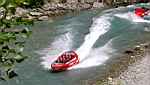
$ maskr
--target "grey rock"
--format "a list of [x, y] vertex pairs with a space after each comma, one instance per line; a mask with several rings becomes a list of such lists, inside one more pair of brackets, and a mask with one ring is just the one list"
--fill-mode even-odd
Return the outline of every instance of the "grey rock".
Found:
[[47, 11], [46, 10], [45, 15], [51, 16], [55, 14], [53, 11]]
[[84, 0], [84, 2], [88, 3], [92, 3], [98, 1], [96, 0]]
[[78, 3], [78, 0], [67, 0], [67, 3]]
[[49, 17], [47, 16], [42, 16], [37, 19], [41, 20], [48, 20]]
[[137, 45], [134, 49], [136, 51], [137, 51], [141, 50], [141, 46]]
[[103, 3], [95, 2], [93, 4], [93, 8], [100, 8], [104, 7]]
[[45, 4], [42, 8], [47, 11], [50, 10], [56, 10], [57, 8], [57, 7], [56, 3], [47, 3], [49, 4]]
[[37, 17], [29, 15], [30, 14], [27, 14], [26, 19], [32, 20], [37, 19]]
[[31, 12], [29, 13], [33, 16], [40, 16], [44, 13], [36, 12]]
[[78, 6], [77, 7], [77, 3], [71, 3], [67, 5], [67, 9], [74, 10], [76, 10]]
[[29, 13], [29, 11], [20, 7], [17, 7], [16, 10], [15, 14], [18, 16], [23, 16]]
[[90, 4], [83, 4], [82, 7], [82, 9], [88, 9], [92, 7]]
[[50, 2], [57, 3], [61, 2], [63, 0], [49, 0]]

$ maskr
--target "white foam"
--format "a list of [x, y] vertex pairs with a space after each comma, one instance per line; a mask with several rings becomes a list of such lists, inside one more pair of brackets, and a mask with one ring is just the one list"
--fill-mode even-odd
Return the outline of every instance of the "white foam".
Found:
[[75, 67], [70, 68], [70, 69], [85, 68], [96, 66], [103, 64], [105, 61], [106, 63], [106, 59], [107, 60], [112, 56], [111, 53], [113, 53], [115, 50], [111, 48], [111, 44], [112, 40], [109, 41], [109, 42], [102, 47], [96, 48], [91, 50], [89, 54], [86, 58], [84, 58], [86, 59], [81, 62], [80, 63], [80, 64], [73, 66]]
[[150, 23], [150, 20], [144, 20], [143, 18], [139, 17], [138, 16], [133, 13], [135, 12], [129, 12], [125, 13], [124, 14], [122, 13], [113, 15], [120, 18], [126, 19], [132, 22], [141, 22]]
[[134, 5], [129, 5], [126, 7], [130, 8], [137, 7]]
[[[92, 47], [96, 41], [99, 37], [107, 32], [110, 28], [111, 23], [110, 22], [111, 18], [109, 14], [102, 16], [96, 19], [92, 25], [90, 29], [90, 32], [87, 36], [86, 34], [85, 40], [81, 46], [76, 50], [76, 52], [79, 56], [80, 62], [77, 66], [73, 67], [73, 69], [78, 68], [84, 68], [92, 66], [95, 66], [100, 64], [104, 61], [103, 60], [109, 59], [105, 56], [108, 56], [103, 51], [104, 47], [106, 49], [107, 46], [105, 46], [101, 48], [97, 49], [92, 49], [94, 50], [92, 54], [90, 53], [92, 48]], [[61, 55], [64, 51], [69, 50], [71, 50], [67, 48], [70, 48], [73, 42], [72, 41], [72, 35], [70, 34], [65, 34], [61, 36], [60, 36], [54, 40], [54, 42], [49, 46], [52, 48], [47, 48], [37, 53], [42, 53], [43, 57], [41, 57], [42, 60], [41, 65], [43, 65], [45, 69], [50, 69], [51, 66], [50, 66], [53, 61], [56, 60], [60, 53]], [[100, 52], [95, 51], [97, 50], [101, 50], [101, 54], [99, 55], [96, 54]], [[101, 56], [103, 58], [97, 58]], [[56, 49], [58, 50], [53, 50]]]
[[86, 35], [84, 43], [77, 49], [76, 53], [79, 55], [80, 61], [81, 62], [86, 59], [88, 54], [89, 54], [92, 47], [98, 38], [109, 30], [110, 28], [111, 23], [109, 21], [111, 18], [108, 16], [103, 16], [99, 17], [99, 18], [95, 20], [90, 29], [90, 33], [87, 35]]
[[72, 36], [69, 32], [67, 33], [66, 33], [56, 38], [54, 41], [49, 47], [42, 50], [35, 52], [43, 56], [41, 58], [42, 60], [41, 65], [46, 69], [50, 69], [51, 67], [52, 62], [54, 62], [57, 58], [57, 57], [63, 53], [64, 52], [68, 50], [70, 50], [70, 48], [72, 44]]

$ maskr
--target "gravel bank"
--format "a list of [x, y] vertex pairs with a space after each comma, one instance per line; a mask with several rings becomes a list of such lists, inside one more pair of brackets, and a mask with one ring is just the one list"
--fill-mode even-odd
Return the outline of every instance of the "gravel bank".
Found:
[[132, 65], [128, 67], [128, 69], [120, 75], [117, 79], [123, 82], [121, 83], [124, 85], [150, 85], [150, 80], [149, 82], [150, 78], [150, 49], [149, 52], [147, 52], [146, 56], [139, 61], [138, 61]]
[[124, 51], [123, 55], [115, 59], [111, 62], [106, 63], [105, 68], [106, 66], [106, 69], [102, 71], [99, 77], [97, 77], [93, 80], [88, 80], [82, 81], [82, 84], [85, 85], [150, 85], [150, 61], [150, 44], [148, 43], [144, 44], [141, 44], [134, 47], [126, 50], [127, 51]]

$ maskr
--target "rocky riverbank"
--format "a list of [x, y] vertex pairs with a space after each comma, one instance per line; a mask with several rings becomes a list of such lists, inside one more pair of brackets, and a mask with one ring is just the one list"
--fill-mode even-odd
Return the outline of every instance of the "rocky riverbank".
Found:
[[148, 75], [150, 74], [149, 69], [150, 71], [150, 62], [149, 64], [150, 57], [149, 52], [150, 54], [150, 43], [144, 43], [146, 44], [141, 44], [136, 46], [131, 49], [126, 50], [123, 54], [124, 55], [116, 59], [112, 62], [105, 66], [107, 70], [104, 70], [99, 78], [96, 78], [94, 81], [92, 80], [83, 81], [83, 83], [86, 83], [86, 85], [149, 85], [150, 83], [148, 80], [150, 79], [150, 77]]
[[150, 71], [149, 73], [150, 67], [150, 62], [149, 64], [150, 56], [150, 43], [145, 43], [147, 44], [141, 44], [137, 46], [136, 45], [136, 49], [135, 47], [134, 50], [127, 51], [125, 52], [129, 58], [130, 59], [122, 62], [127, 62], [127, 63], [123, 65], [121, 64], [123, 67], [121, 67], [126, 69], [119, 71], [115, 74], [119, 75], [115, 77], [116, 76], [110, 76], [108, 77], [106, 82], [105, 83], [107, 82], [108, 83], [103, 85], [149, 85], [150, 83], [148, 80], [150, 79]]
[[[68, 1], [63, 0], [59, 0], [53, 1], [49, 0], [45, 0], [45, 1], [44, 5], [39, 8], [29, 8], [17, 7], [16, 10], [15, 15], [7, 15], [7, 19], [9, 19], [13, 17], [22, 17], [26, 19], [37, 20], [41, 20], [39, 21], [46, 20], [52, 20], [52, 18], [63, 15], [67, 13], [80, 11], [82, 10], [97, 9], [106, 8], [111, 6], [111, 8], [113, 4], [114, 6], [114, 7], [118, 7], [119, 5], [121, 6], [125, 4], [121, 4], [124, 3], [125, 3], [125, 2], [124, 2], [117, 4], [117, 6], [114, 4], [117, 2], [114, 2], [111, 0], [100, 1], [96, 0], [66, 0]], [[2, 7], [0, 7], [0, 17], [3, 16], [6, 10]], [[130, 3], [126, 3], [126, 5]]]
[[[43, 7], [37, 8], [27, 8], [29, 9], [25, 8], [17, 7], [15, 13], [15, 15], [7, 15], [7, 19], [9, 19], [13, 17], [23, 17], [24, 19], [39, 20], [48, 20], [53, 18], [54, 17], [60, 16], [65, 14], [67, 13], [74, 12], [78, 11], [91, 9], [98, 8], [102, 8], [105, 6], [101, 3], [97, 2], [89, 3], [73, 2], [71, 3], [47, 3], [42, 6]], [[5, 10], [2, 6], [0, 9], [0, 16], [2, 16], [5, 14], [6, 8]]]

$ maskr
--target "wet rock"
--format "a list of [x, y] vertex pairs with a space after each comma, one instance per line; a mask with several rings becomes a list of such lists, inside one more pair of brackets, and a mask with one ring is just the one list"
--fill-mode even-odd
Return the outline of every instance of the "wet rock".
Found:
[[30, 12], [30, 15], [35, 16], [40, 16], [44, 13], [36, 12]]
[[134, 58], [136, 56], [131, 56], [129, 57]]
[[105, 5], [110, 6], [112, 6], [114, 1], [112, 0], [105, 0], [103, 1]]
[[45, 10], [41, 8], [37, 8], [37, 12], [44, 13], [45, 13]]
[[57, 3], [61, 2], [63, 0], [49, 0], [50, 2]]
[[135, 47], [134, 50], [137, 51], [141, 50], [141, 45], [140, 47], [139, 45]]
[[93, 7], [89, 4], [88, 4], [84, 3], [86, 4], [81, 4], [81, 9], [89, 9]]
[[69, 5], [68, 3], [66, 9], [71, 10], [76, 10], [78, 6], [77, 7], [77, 3], [70, 3]]
[[10, 79], [17, 76], [19, 75], [15, 72], [13, 71], [9, 71], [11, 72], [8, 72], [8, 76]]
[[46, 10], [45, 15], [52, 16], [56, 14], [52, 11], [47, 11]]
[[149, 48], [150, 46], [150, 44], [146, 43], [142, 44], [139, 45], [142, 46], [145, 48]]
[[48, 16], [42, 16], [37, 19], [39, 20], [48, 20]]
[[110, 77], [109, 78], [108, 76], [108, 80], [111, 81], [114, 79]]
[[42, 8], [46, 11], [50, 11], [48, 10], [54, 11], [52, 10], [57, 10], [57, 6], [56, 3], [47, 3], [49, 4], [45, 4]]
[[34, 16], [31, 16], [30, 14], [27, 14], [27, 16], [23, 18], [31, 20], [38, 19]]
[[95, 2], [93, 4], [93, 8], [100, 8], [104, 7], [103, 3]]
[[[92, 3], [96, 1], [97, 0], [84, 0], [85, 3]], [[83, 3], [83, 0], [82, 1]]]
[[67, 3], [78, 3], [78, 0], [67, 0]]
[[123, 53], [129, 54], [133, 54], [134, 52], [131, 50], [127, 50]]
[[60, 9], [64, 9], [65, 7], [65, 5], [60, 3], [58, 5], [57, 3], [57, 8]]

